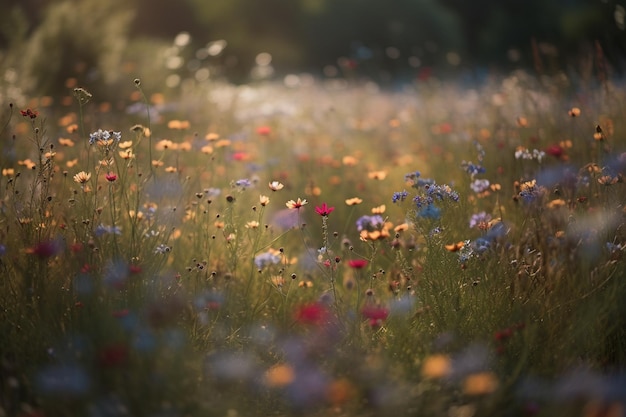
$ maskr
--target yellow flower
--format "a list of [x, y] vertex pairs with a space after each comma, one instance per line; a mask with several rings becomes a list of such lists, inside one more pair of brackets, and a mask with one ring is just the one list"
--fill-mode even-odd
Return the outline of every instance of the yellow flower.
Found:
[[581, 112], [580, 108], [576, 107], [572, 107], [568, 112], [568, 114], [572, 117], [576, 117], [580, 116]]
[[357, 164], [358, 162], [357, 158], [356, 158], [353, 156], [347, 155], [342, 158], [342, 161], [343, 165], [348, 166], [353, 166]]
[[266, 206], [270, 201], [269, 197], [262, 195], [261, 194], [259, 199], [261, 206]]
[[216, 141], [218, 138], [219, 140], [219, 135], [217, 133], [211, 132], [206, 135], [205, 138], [208, 141]]
[[434, 354], [425, 359], [422, 368], [422, 375], [427, 378], [441, 378], [446, 376], [450, 374], [451, 370], [451, 362], [450, 358], [446, 355], [440, 354]]
[[372, 214], [383, 214], [386, 210], [386, 204], [385, 206], [384, 204], [377, 207], [372, 208], [371, 210]]
[[566, 202], [562, 199], [556, 199], [547, 203], [547, 207], [551, 209], [555, 209], [566, 205]]
[[493, 393], [497, 388], [499, 383], [497, 377], [491, 372], [481, 372], [467, 376], [463, 384], [463, 390], [465, 394], [470, 395], [481, 395]]
[[270, 387], [282, 387], [286, 386], [290, 384], [294, 381], [295, 377], [295, 373], [294, 369], [290, 366], [286, 364], [278, 364], [269, 369], [265, 372], [264, 379], [265, 384]]
[[175, 150], [177, 147], [175, 143], [174, 144], [171, 140], [165, 139], [161, 140], [155, 144], [155, 149], [159, 151], [162, 151], [167, 149], [171, 149]]
[[119, 151], [119, 155], [121, 158], [126, 160], [135, 158], [135, 154], [132, 151], [132, 149], [124, 149], [126, 150]]
[[361, 204], [363, 200], [357, 197], [353, 197], [353, 198], [346, 199], [345, 202], [348, 206], [351, 206]]
[[377, 171], [369, 172], [368, 174], [368, 178], [378, 180], [384, 180], [386, 177], [388, 172], [380, 170], [382, 171]]
[[73, 178], [76, 183], [85, 184], [91, 178], [91, 174], [84, 171], [80, 171], [79, 173], [75, 174]]
[[3, 169], [2, 170], [2, 175], [5, 176], [13, 176], [15, 172], [13, 168], [5, 168]]
[[187, 129], [191, 126], [190, 125], [189, 121], [172, 120], [168, 122], [168, 128], [178, 130], [183, 130]]
[[75, 145], [74, 141], [70, 139], [66, 138], [59, 138], [59, 140], [58, 141], [61, 146], [72, 147]]
[[36, 165], [33, 161], [29, 159], [25, 159], [25, 160], [18, 161], [18, 165], [26, 166], [28, 170], [29, 169], [35, 169]]

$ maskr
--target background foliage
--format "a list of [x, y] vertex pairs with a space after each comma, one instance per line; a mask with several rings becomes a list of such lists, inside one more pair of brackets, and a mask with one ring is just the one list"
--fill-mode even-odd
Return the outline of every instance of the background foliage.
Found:
[[[173, 2], [162, 0], [135, 0], [110, 2], [63, 0], [30, 0], [17, 3], [10, 0], [1, 0], [0, 9], [8, 11], [1, 16], [0, 45], [3, 71], [11, 67], [20, 74], [20, 87], [51, 93], [70, 74], [82, 81], [98, 78], [109, 86], [114, 82], [125, 47], [146, 38], [167, 41], [181, 31], [189, 32], [196, 48], [221, 38], [229, 44], [222, 58], [230, 81], [247, 81], [256, 56], [261, 52], [271, 53], [275, 67], [282, 73], [297, 71], [320, 73], [327, 64], [338, 65], [345, 75], [364, 75], [375, 78], [396, 76], [402, 79], [412, 78], [426, 67], [449, 66], [448, 51], [456, 54], [463, 69], [534, 67], [542, 56], [549, 62], [544, 69], [553, 71], [579, 65], [578, 57], [589, 55], [593, 42], [599, 42], [614, 68], [621, 72], [624, 47], [624, 8], [619, 0], [558, 0], [547, 2], [537, 0], [497, 2], [486, 0], [467, 2], [456, 0], [393, 0], [383, 3], [372, 0], [218, 0], [214, 1], [184, 0]], [[154, 60], [159, 50], [147, 50]]]

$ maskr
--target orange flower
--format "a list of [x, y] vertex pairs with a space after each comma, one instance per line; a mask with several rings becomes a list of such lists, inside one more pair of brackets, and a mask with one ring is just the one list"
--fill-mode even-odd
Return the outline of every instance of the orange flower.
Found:
[[348, 206], [351, 206], [361, 204], [363, 200], [357, 197], [353, 197], [353, 198], [346, 199], [345, 202]]
[[463, 241], [458, 241], [460, 242], [444, 245], [445, 249], [451, 252], [456, 252], [463, 248], [465, 246], [465, 242]]

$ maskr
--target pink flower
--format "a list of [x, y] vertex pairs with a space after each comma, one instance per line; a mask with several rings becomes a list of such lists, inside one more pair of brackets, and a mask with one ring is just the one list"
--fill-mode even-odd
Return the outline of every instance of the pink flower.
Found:
[[116, 181], [117, 177], [116, 174], [112, 173], [108, 173], [106, 174], [105, 175], [105, 179], [110, 182], [112, 182]]
[[321, 216], [327, 217], [335, 208], [333, 207], [328, 207], [326, 203], [324, 203], [320, 206], [316, 206], [315, 211]]

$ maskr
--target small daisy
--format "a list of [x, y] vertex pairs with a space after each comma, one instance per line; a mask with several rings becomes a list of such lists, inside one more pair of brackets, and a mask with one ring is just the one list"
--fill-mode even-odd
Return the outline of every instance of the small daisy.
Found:
[[91, 174], [84, 171], [78, 172], [80, 173], [75, 174], [73, 178], [76, 183], [85, 184], [91, 178]]
[[295, 201], [293, 200], [289, 200], [286, 204], [287, 208], [292, 209], [300, 209], [300, 208], [308, 203], [306, 199], [303, 199], [299, 198]]
[[273, 181], [269, 183], [269, 187], [272, 191], [276, 191], [280, 190], [284, 188], [284, 185], [278, 181]]

